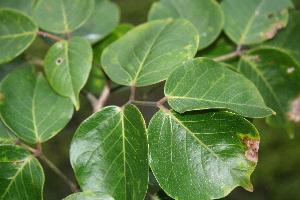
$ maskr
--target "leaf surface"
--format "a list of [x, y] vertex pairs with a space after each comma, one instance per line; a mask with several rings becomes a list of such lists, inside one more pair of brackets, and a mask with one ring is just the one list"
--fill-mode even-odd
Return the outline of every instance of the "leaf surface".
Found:
[[116, 199], [143, 199], [146, 193], [148, 178], [148, 150], [145, 123], [140, 113], [136, 107], [130, 104], [122, 108], [114, 106], [107, 107], [96, 113], [82, 123], [76, 132], [71, 144], [70, 157], [77, 179], [83, 191], [99, 191], [110, 195]]
[[271, 115], [273, 111], [266, 106], [263, 99], [254, 84], [242, 75], [227, 68], [218, 63], [206, 58], [195, 58], [195, 59], [188, 61], [173, 71], [168, 78], [165, 87], [165, 94], [168, 99], [168, 102], [173, 109], [181, 113], [186, 111], [193, 110], [213, 108], [225, 108], [233, 110], [241, 115], [248, 117], [265, 117]]
[[199, 32], [200, 38], [198, 49], [202, 49], [206, 47], [212, 43], [217, 37], [220, 33], [223, 27], [224, 23], [224, 19], [222, 11], [218, 3], [214, 0], [188, 0], [184, 1], [176, 0], [160, 0], [160, 1], [153, 3], [150, 10], [148, 14], [148, 20], [153, 20], [169, 18], [184, 18], [192, 22]]
[[3, 81], [0, 89], [1, 93], [0, 104], [0, 108], [1, 116], [6, 125], [19, 137], [28, 142], [33, 143], [39, 141], [43, 142], [51, 138], [56, 134], [68, 123], [72, 116], [73, 112], [72, 102], [68, 98], [62, 97], [53, 91], [43, 76], [34, 74], [28, 71], [15, 71], [8, 75]]
[[48, 31], [56, 33], [62, 33], [71, 32], [76, 29], [83, 25], [84, 23], [90, 16], [93, 12], [94, 6], [94, 0], [39, 0], [35, 2], [33, 10], [33, 16], [36, 21], [41, 28]]
[[42, 192], [44, 181], [44, 174], [41, 166], [37, 159], [32, 156], [27, 150], [21, 147], [13, 145], [0, 145], [0, 153], [1, 151], [0, 162], [0, 199], [2, 200], [7, 199], [42, 200]]
[[67, 41], [60, 41], [55, 43], [48, 51], [45, 58], [45, 72], [48, 80], [52, 88], [59, 94], [63, 96], [68, 97], [72, 100], [75, 107], [77, 111], [79, 108], [79, 92], [83, 87], [87, 80], [91, 69], [92, 64], [92, 50], [90, 45], [88, 41], [81, 37], [74, 37]]
[[160, 185], [167, 194], [173, 198], [189, 200], [199, 199], [203, 200], [210, 199], [217, 199], [226, 196], [234, 187], [241, 186], [250, 191], [253, 190], [250, 180], [250, 175], [255, 168], [256, 163], [247, 159], [245, 155], [247, 148], [243, 141], [244, 138], [251, 139], [259, 141], [259, 135], [256, 129], [250, 122], [238, 115], [224, 111], [213, 111], [209, 110], [203, 111], [195, 111], [179, 114], [174, 111], [166, 112], [160, 110], [151, 120], [148, 128], [149, 150], [149, 160], [150, 166], [156, 178]]
[[103, 68], [107, 74], [114, 82], [125, 85], [140, 86], [144, 86], [156, 83], [166, 79], [170, 72], [182, 62], [187, 60], [195, 55], [199, 39], [198, 33], [196, 29], [188, 20], [182, 19], [176, 19], [174, 20], [169, 18], [165, 20], [155, 20], [141, 25], [134, 28], [121, 38], [106, 48], [103, 52], [101, 60]]
[[17, 137], [6, 127], [1, 118], [0, 119], [0, 145], [5, 144], [10, 144], [15, 143], [12, 141], [17, 139]]
[[8, 8], [0, 9], [0, 63], [4, 63], [9, 61], [20, 54], [26, 49], [28, 48], [35, 38], [38, 28], [34, 21], [31, 20], [26, 14], [16, 10]]
[[85, 192], [81, 192], [70, 195], [63, 200], [101, 200], [99, 199], [104, 200], [114, 200], [114, 198], [106, 194], [101, 192], [92, 191], [89, 191]]
[[270, 39], [274, 37], [278, 29], [284, 28], [287, 24], [288, 20], [288, 8], [293, 8], [293, 3], [289, 0], [256, 0], [246, 1], [226, 0], [221, 2], [221, 7], [225, 15], [225, 23], [224, 28], [225, 32], [235, 43], [240, 44], [251, 44], [260, 43], [266, 40]]

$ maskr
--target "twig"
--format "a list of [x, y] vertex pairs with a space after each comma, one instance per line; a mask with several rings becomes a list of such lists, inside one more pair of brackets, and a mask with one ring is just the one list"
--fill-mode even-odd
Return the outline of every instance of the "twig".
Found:
[[102, 92], [100, 96], [93, 106], [93, 112], [96, 112], [102, 109], [107, 101], [110, 95], [110, 89], [109, 82], [111, 81], [106, 81], [106, 82], [102, 91]]
[[219, 62], [217, 61], [222, 61], [236, 56], [240, 55], [240, 53], [236, 51], [219, 57], [217, 57], [212, 60]]
[[36, 34], [41, 35], [45, 37], [46, 37], [59, 41], [64, 40], [61, 38], [48, 33], [41, 31], [36, 31]]

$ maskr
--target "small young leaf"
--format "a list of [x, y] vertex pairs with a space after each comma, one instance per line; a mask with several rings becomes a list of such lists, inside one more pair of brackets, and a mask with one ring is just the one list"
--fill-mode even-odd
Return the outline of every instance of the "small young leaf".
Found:
[[91, 191], [87, 191], [85, 192], [81, 192], [70, 195], [63, 200], [101, 200], [99, 199], [104, 200], [113, 200], [115, 199], [107, 194], [101, 192]]
[[157, 20], [146, 23], [134, 28], [121, 38], [106, 48], [103, 52], [101, 60], [103, 68], [107, 74], [114, 82], [125, 85], [144, 86], [156, 83], [166, 79], [170, 72], [182, 62], [194, 57], [195, 53], [196, 53], [199, 40], [198, 32], [194, 26], [187, 20], [183, 19], [176, 19], [174, 20], [169, 18], [165, 20]]
[[34, 5], [33, 16], [36, 21], [41, 28], [48, 31], [56, 33], [62, 33], [71, 32], [76, 29], [80, 27], [90, 16], [93, 12], [94, 6], [94, 0], [37, 0]]
[[60, 41], [54, 44], [49, 50], [46, 55], [45, 60], [45, 66], [44, 66], [46, 75], [51, 86], [56, 92], [63, 96], [68, 97], [72, 100], [77, 110], [79, 109], [79, 92], [83, 87], [87, 80], [91, 69], [92, 64], [92, 50], [90, 45], [88, 41], [81, 37], [75, 37], [67, 41]]
[[224, 28], [225, 32], [235, 43], [240, 44], [252, 44], [259, 43], [274, 37], [278, 29], [284, 28], [287, 24], [288, 20], [288, 8], [293, 7], [293, 3], [289, 0], [256, 0], [246, 1], [226, 0], [221, 2], [221, 7], [225, 15], [225, 24]]
[[[256, 162], [250, 161], [246, 152], [249, 150], [244, 141], [257, 141], [259, 144], [259, 135], [256, 129], [250, 122], [238, 115], [224, 111], [213, 111], [209, 110], [188, 112], [183, 114], [179, 114], [173, 111], [167, 113], [161, 110], [151, 119], [148, 129], [149, 149], [149, 160], [150, 166], [161, 187], [170, 196], [176, 199], [196, 199], [207, 200], [220, 198], [226, 196], [234, 187], [241, 186], [252, 192], [253, 188], [249, 178], [255, 168]], [[258, 146], [251, 151], [257, 154]]]
[[23, 52], [33, 41], [35, 39], [36, 33], [35, 33], [38, 29], [37, 25], [31, 20], [29, 16], [19, 11], [12, 9], [7, 8], [3, 9], [0, 9], [0, 63], [4, 63], [9, 61]]
[[195, 58], [195, 59], [188, 61], [173, 71], [167, 79], [165, 87], [165, 94], [168, 98], [168, 102], [173, 109], [181, 113], [186, 111], [193, 110], [213, 108], [225, 108], [233, 110], [246, 117], [265, 117], [270, 115], [274, 112], [266, 106], [263, 99], [254, 84], [242, 75], [227, 68], [218, 63], [206, 58]]
[[146, 193], [148, 178], [148, 150], [145, 123], [141, 114], [135, 106], [129, 104], [123, 108], [113, 106], [107, 107], [96, 113], [82, 123], [76, 132], [72, 141], [70, 152], [71, 163], [73, 167], [78, 181], [83, 191], [98, 191], [106, 193], [117, 199], [127, 199], [142, 200]]
[[292, 101], [296, 99], [300, 93], [300, 67], [293, 57], [288, 54], [284, 51], [279, 48], [260, 48], [250, 52], [246, 55], [242, 57], [239, 63], [238, 68], [244, 75], [254, 83], [262, 95], [267, 106], [273, 109], [277, 114], [268, 118], [268, 122], [273, 125], [280, 126], [284, 126], [289, 120], [289, 113], [292, 109]]
[[73, 113], [73, 108], [72, 103], [68, 98], [62, 97], [53, 91], [43, 76], [34, 74], [28, 71], [15, 71], [8, 75], [3, 81], [0, 88], [1, 93], [0, 104], [0, 110], [1, 116], [6, 125], [19, 137], [28, 142], [33, 143], [39, 141], [43, 142], [51, 138], [63, 128], [71, 118]]
[[1, 151], [0, 160], [0, 196], [0, 200], [8, 199], [37, 200], [42, 200], [42, 192], [44, 181], [44, 174], [41, 166], [37, 159], [32, 156], [27, 150], [21, 147], [13, 145], [0, 145], [0, 153]]
[[169, 17], [174, 18], [184, 18], [188, 20], [194, 24], [198, 31], [200, 36], [200, 40], [199, 44], [198, 49], [202, 49], [206, 47], [212, 43], [217, 37], [220, 33], [223, 27], [224, 23], [224, 17], [219, 5], [215, 0], [187, 0], [183, 1], [175, 0], [161, 0], [153, 3], [151, 8], [148, 14], [148, 20], [164, 19]]

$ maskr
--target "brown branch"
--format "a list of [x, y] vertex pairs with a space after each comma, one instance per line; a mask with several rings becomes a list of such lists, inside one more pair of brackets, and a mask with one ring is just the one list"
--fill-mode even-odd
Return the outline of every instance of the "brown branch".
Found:
[[36, 34], [41, 35], [45, 37], [47, 37], [58, 41], [65, 40], [61, 38], [48, 33], [41, 31], [36, 31]]

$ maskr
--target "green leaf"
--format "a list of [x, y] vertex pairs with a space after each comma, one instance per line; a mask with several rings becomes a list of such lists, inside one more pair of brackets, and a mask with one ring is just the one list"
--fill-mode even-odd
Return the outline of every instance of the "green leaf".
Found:
[[95, 6], [93, 14], [90, 17], [84, 25], [72, 33], [72, 36], [82, 36], [87, 39], [90, 43], [95, 43], [103, 38], [113, 31], [113, 30], [117, 25], [119, 23], [120, 17], [120, 11], [118, 7], [115, 3], [107, 1], [102, 0], [98, 0], [96, 1], [95, 2]]
[[0, 119], [0, 145], [5, 144], [12, 144], [14, 143], [13, 140], [17, 140], [17, 137], [6, 127], [1, 118]]
[[273, 39], [264, 44], [264, 46], [272, 46], [280, 48], [282, 51], [284, 50], [288, 53], [294, 56], [294, 57], [300, 64], [300, 47], [299, 49], [300, 43], [300, 35], [295, 33], [299, 32], [300, 22], [300, 11], [294, 11], [289, 14], [289, 21], [287, 27], [284, 29], [279, 31]]
[[114, 82], [125, 85], [140, 86], [144, 86], [156, 83], [166, 79], [170, 72], [181, 63], [193, 57], [197, 50], [197, 46], [199, 41], [199, 37], [196, 29], [188, 20], [182, 19], [168, 19], [166, 20], [157, 20], [146, 23], [136, 27], [130, 31], [124, 36], [106, 48], [103, 52], [101, 60], [103, 68], [107, 74]]
[[35, 0], [28, 0], [24, 1], [16, 0], [0, 0], [0, 4], [2, 8], [8, 7], [11, 8], [24, 12], [29, 15], [33, 14], [32, 13], [32, 6]]
[[75, 37], [67, 41], [63, 40], [55, 43], [49, 50], [46, 55], [45, 60], [45, 72], [49, 82], [53, 89], [58, 93], [63, 96], [68, 97], [72, 100], [77, 110], [79, 109], [79, 93], [85, 84], [88, 78], [91, 69], [92, 57], [92, 50], [90, 45], [88, 41], [81, 37]]
[[151, 8], [148, 14], [148, 20], [164, 19], [169, 17], [174, 18], [184, 18], [192, 22], [199, 32], [200, 38], [198, 49], [202, 49], [210, 45], [217, 37], [220, 33], [224, 25], [224, 17], [219, 5], [215, 0], [187, 0], [183, 1], [177, 0], [162, 0], [153, 3]]
[[34, 74], [28, 71], [15, 71], [8, 75], [3, 81], [0, 89], [1, 93], [0, 104], [0, 108], [1, 116], [6, 125], [19, 137], [28, 142], [35, 143], [38, 141], [43, 142], [51, 138], [56, 134], [68, 123], [72, 116], [73, 112], [72, 102], [67, 98], [62, 97], [53, 91], [43, 76]]
[[263, 99], [254, 84], [242, 75], [231, 70], [223, 66], [219, 63], [213, 61], [207, 58], [196, 58], [186, 62], [171, 73], [166, 82], [165, 89], [165, 94], [168, 99], [168, 102], [173, 109], [181, 113], [186, 111], [193, 110], [213, 108], [225, 108], [233, 110], [241, 115], [248, 117], [265, 117], [270, 115], [274, 112], [266, 106]]
[[93, 12], [94, 6], [94, 0], [39, 0], [35, 2], [33, 12], [33, 16], [36, 21], [41, 28], [48, 31], [56, 33], [64, 33], [71, 32], [83, 25], [86, 20], [90, 17]]
[[101, 192], [91, 191], [87, 191], [85, 192], [81, 192], [70, 195], [63, 200], [101, 200], [99, 199], [104, 200], [113, 200], [115, 199], [107, 194]]
[[221, 7], [225, 15], [225, 23], [224, 28], [225, 32], [235, 43], [240, 44], [251, 44], [260, 43], [266, 40], [270, 39], [274, 37], [278, 29], [284, 28], [287, 24], [288, 20], [288, 8], [293, 8], [293, 3], [289, 0], [256, 0], [246, 1], [226, 0], [221, 2]]
[[9, 61], [20, 54], [26, 49], [28, 48], [35, 38], [36, 34], [35, 33], [38, 29], [37, 25], [26, 14], [16, 10], [7, 8], [3, 9], [0, 8], [0, 47], [1, 45], [0, 52], [0, 63], [4, 63]]
[[143, 200], [146, 193], [148, 178], [148, 165], [147, 140], [145, 124], [141, 114], [135, 106], [129, 104], [122, 108], [114, 106], [104, 108], [90, 117], [82, 123], [76, 132], [71, 144], [70, 155], [71, 163], [74, 169], [78, 181], [83, 191], [100, 191], [108, 194], [117, 199], [139, 199]]
[[44, 174], [41, 166], [35, 157], [30, 154], [27, 150], [21, 147], [12, 145], [0, 145], [0, 153], [1, 151], [0, 160], [0, 198], [1, 200], [8, 199], [37, 200], [42, 200], [42, 192], [44, 181]]
[[250, 149], [256, 159], [259, 141], [259, 135], [256, 129], [250, 122], [238, 115], [224, 111], [194, 111], [183, 114], [179, 114], [174, 111], [166, 112], [160, 110], [151, 120], [148, 128], [149, 150], [149, 162], [152, 170], [160, 185], [167, 194], [175, 199], [181, 199], [190, 200], [199, 199], [203, 200], [220, 198], [226, 196], [234, 187], [241, 186], [252, 192], [253, 188], [249, 178], [255, 168], [256, 162], [248, 160], [247, 147], [244, 141], [253, 141], [257, 145]]
[[[267, 106], [273, 109], [277, 115], [268, 117], [268, 122], [273, 125], [280, 126], [284, 126], [288, 121], [293, 120], [297, 122], [297, 111], [296, 115], [291, 112], [293, 108], [292, 103], [297, 98], [300, 93], [300, 67], [293, 57], [278, 48], [259, 48], [252, 51], [242, 57], [239, 63], [238, 68], [246, 77], [254, 83], [262, 95]], [[298, 118], [300, 115], [298, 112]], [[297, 107], [295, 107], [296, 111]]]

